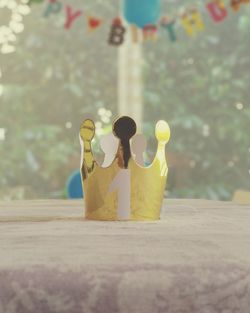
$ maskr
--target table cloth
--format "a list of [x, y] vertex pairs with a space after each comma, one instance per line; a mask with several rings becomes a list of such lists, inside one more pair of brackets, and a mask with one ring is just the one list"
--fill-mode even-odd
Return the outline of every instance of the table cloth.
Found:
[[222, 202], [203, 200], [165, 200], [161, 220], [153, 222], [111, 222], [87, 221], [83, 219], [83, 202], [79, 200], [72, 201], [64, 200], [42, 200], [34, 201], [0, 202], [0, 313], [76, 313], [80, 312], [89, 313], [132, 313], [160, 313], [164, 312], [177, 313], [250, 313], [250, 205], [241, 206], [230, 202]]

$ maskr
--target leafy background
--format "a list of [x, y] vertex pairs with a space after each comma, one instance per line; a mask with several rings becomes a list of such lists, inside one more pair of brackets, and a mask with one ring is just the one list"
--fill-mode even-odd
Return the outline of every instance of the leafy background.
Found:
[[[31, 13], [25, 19], [25, 31], [18, 37], [15, 54], [0, 55], [1, 81], [3, 92], [0, 98], [0, 128], [6, 128], [6, 141], [0, 141], [0, 199], [65, 197], [65, 183], [71, 172], [79, 167], [79, 154], [78, 130], [81, 122], [85, 117], [91, 117], [97, 121], [101, 120], [97, 109], [104, 108], [112, 111], [113, 116], [117, 116], [117, 49], [106, 44], [111, 20], [119, 13], [119, 5], [117, 1], [66, 0], [77, 9], [83, 9], [85, 13], [102, 17], [104, 22], [101, 28], [94, 32], [88, 32], [85, 19], [80, 18], [69, 31], [63, 30], [64, 16], [63, 12], [49, 18], [42, 17], [47, 2], [31, 5]], [[236, 189], [250, 189], [250, 59], [250, 5], [243, 5], [238, 13], [233, 13], [226, 1], [229, 15], [222, 23], [216, 24], [212, 21], [205, 9], [203, 1], [177, 1], [163, 0], [163, 12], [174, 15], [184, 8], [198, 7], [202, 13], [206, 27], [205, 31], [192, 39], [187, 36], [181, 26], [177, 24], [177, 43], [170, 42], [166, 32], [162, 29], [157, 43], [144, 43], [144, 120], [143, 129], [148, 138], [148, 160], [151, 160], [155, 151], [154, 126], [157, 120], [163, 118], [169, 122], [172, 130], [172, 137], [167, 149], [170, 170], [168, 193], [170, 197], [196, 197], [214, 199], [230, 199]], [[0, 9], [0, 24], [8, 21], [8, 10]], [[96, 154], [100, 153], [96, 147]]]

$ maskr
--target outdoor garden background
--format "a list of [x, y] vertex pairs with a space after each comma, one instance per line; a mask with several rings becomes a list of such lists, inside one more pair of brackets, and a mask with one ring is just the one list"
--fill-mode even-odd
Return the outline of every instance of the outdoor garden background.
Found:
[[[117, 117], [117, 60], [118, 48], [107, 43], [112, 19], [117, 16], [120, 9], [117, 0], [93, 1], [67, 0], [67, 2], [103, 18], [103, 25], [97, 30], [89, 33], [84, 19], [77, 21], [70, 30], [63, 29], [64, 13], [46, 18], [42, 16], [47, 3], [31, 4], [31, 11], [23, 20], [24, 30], [17, 38], [15, 45], [16, 51], [8, 54], [0, 54], [0, 127], [2, 134], [0, 142], [0, 199], [45, 198], [57, 198], [66, 197], [65, 186], [67, 179], [73, 171], [79, 168], [80, 150], [78, 134], [80, 124], [85, 117], [92, 117], [104, 131], [109, 129], [112, 117]], [[228, 8], [229, 15], [222, 23], [214, 23], [205, 10], [204, 1], [177, 1], [163, 0], [163, 12], [176, 14], [180, 10], [194, 5], [201, 9], [206, 29], [194, 38], [188, 37], [180, 25], [177, 25], [177, 42], [171, 42], [165, 30], [160, 28], [158, 41], [143, 43], [144, 60], [143, 69], [144, 90], [143, 95], [144, 107], [143, 130], [148, 139], [147, 161], [152, 160], [156, 147], [154, 135], [154, 127], [157, 119], [166, 119], [170, 125], [172, 133], [171, 140], [167, 147], [167, 156], [170, 168], [168, 184], [168, 197], [179, 197], [231, 199], [234, 191], [240, 189], [250, 190], [250, 11], [250, 5], [244, 5], [237, 14]], [[10, 10], [0, 8], [0, 26], [6, 24], [9, 19]], [[100, 153], [97, 140], [95, 147], [96, 156]]]

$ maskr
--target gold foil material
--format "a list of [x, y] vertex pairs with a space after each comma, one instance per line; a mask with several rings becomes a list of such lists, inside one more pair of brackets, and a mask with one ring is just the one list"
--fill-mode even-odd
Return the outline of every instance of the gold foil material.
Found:
[[[165, 146], [170, 137], [170, 130], [168, 124], [164, 121], [160, 121], [156, 124], [155, 133], [158, 143], [157, 152], [151, 165], [147, 167], [143, 167], [137, 164], [131, 157], [127, 168], [131, 171], [131, 209], [130, 220], [139, 221], [144, 221], [159, 220], [167, 177], [168, 169], [165, 154]], [[109, 193], [109, 188], [113, 180], [120, 170], [118, 158], [115, 158], [113, 162], [109, 167], [105, 168], [100, 167], [94, 160], [93, 154], [91, 148], [91, 141], [94, 136], [94, 123], [87, 119], [82, 125], [80, 132], [80, 136], [84, 143], [84, 150], [82, 156], [82, 164], [81, 169], [83, 186], [85, 198], [85, 215], [86, 219], [95, 220], [108, 220], [113, 221], [118, 220], [117, 215], [117, 192]]]
[[[91, 142], [94, 137], [95, 133], [95, 125], [93, 121], [89, 119], [86, 119], [82, 124], [80, 128], [80, 138], [82, 139], [83, 143], [84, 151], [83, 149], [81, 164], [82, 162], [81, 168], [81, 172], [83, 180], [84, 179], [86, 179], [90, 173], [92, 173], [96, 164], [94, 160], [94, 159], [91, 146]], [[84, 167], [83, 165], [84, 162]]]

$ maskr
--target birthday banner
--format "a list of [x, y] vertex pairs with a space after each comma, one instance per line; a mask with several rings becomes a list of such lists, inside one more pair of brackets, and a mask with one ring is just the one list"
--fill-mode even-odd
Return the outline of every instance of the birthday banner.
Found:
[[[119, 46], [124, 42], [129, 29], [133, 42], [153, 40], [157, 39], [158, 31], [161, 29], [166, 31], [170, 40], [173, 42], [177, 41], [176, 26], [178, 22], [190, 38], [205, 30], [205, 25], [202, 14], [197, 8], [186, 10], [181, 14], [177, 14], [175, 18], [167, 15], [161, 15], [161, 0], [143, 0], [143, 6], [141, 0], [124, 0], [123, 16], [124, 20], [118, 16], [112, 20], [108, 37], [108, 44], [115, 46]], [[95, 31], [103, 25], [103, 19], [99, 17], [91, 15], [87, 15], [83, 10], [77, 9], [69, 4], [64, 4], [59, 0], [49, 0], [43, 13], [44, 18], [50, 18], [54, 17], [58, 14], [65, 14], [64, 30], [70, 30], [75, 25], [80, 18], [86, 19], [88, 30]], [[231, 0], [227, 8], [223, 0], [209, 0], [204, 5], [207, 12], [214, 23], [222, 23], [228, 16], [228, 10], [230, 9], [234, 12], [238, 12], [241, 6], [250, 3], [250, 0]], [[29, 4], [44, 2], [42, 0], [30, 0]]]

